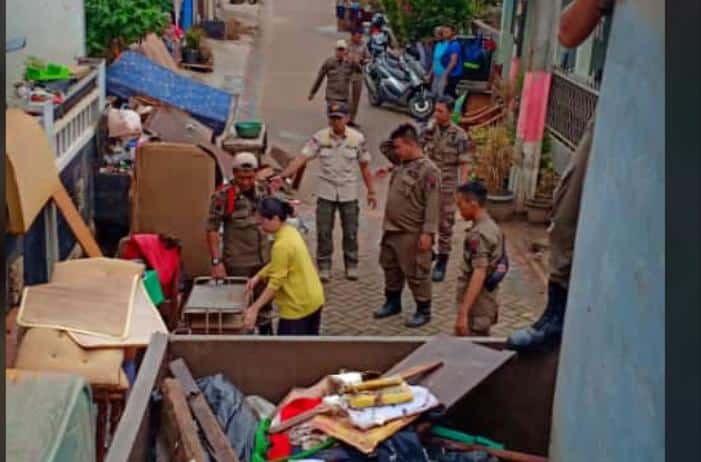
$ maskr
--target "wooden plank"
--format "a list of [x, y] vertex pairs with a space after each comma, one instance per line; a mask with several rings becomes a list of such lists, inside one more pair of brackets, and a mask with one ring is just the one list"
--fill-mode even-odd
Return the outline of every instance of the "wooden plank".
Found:
[[208, 403], [200, 391], [186, 364], [183, 359], [179, 358], [171, 362], [169, 365], [170, 370], [174, 377], [181, 382], [188, 397], [188, 403], [195, 417], [200, 425], [211, 448], [215, 459], [219, 462], [239, 462], [238, 458], [231, 446], [229, 441], [220, 426]]
[[197, 462], [204, 462], [208, 460], [205, 451], [200, 442], [198, 429], [189, 408], [184, 388], [179, 380], [166, 378], [162, 384], [163, 398], [163, 430], [172, 459], [177, 462], [189, 462], [193, 460]]
[[440, 334], [413, 352], [387, 372], [384, 376], [392, 376], [415, 366], [424, 365], [430, 362], [441, 361], [444, 365], [422, 379], [416, 381], [418, 385], [422, 385], [431, 390], [441, 403], [449, 408], [455, 405], [459, 400], [493, 373], [514, 356], [515, 352], [498, 351], [478, 345], [468, 340]]
[[52, 197], [57, 206], [62, 213], [72, 231], [86, 254], [90, 257], [103, 257], [102, 252], [90, 230], [84, 221], [65, 188], [61, 184], [61, 187], [53, 193]]

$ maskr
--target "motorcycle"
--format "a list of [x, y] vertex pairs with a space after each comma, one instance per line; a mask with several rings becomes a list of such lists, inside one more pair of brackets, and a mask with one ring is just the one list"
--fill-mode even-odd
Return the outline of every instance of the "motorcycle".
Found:
[[406, 108], [413, 117], [418, 120], [427, 120], [433, 112], [434, 106], [434, 100], [429, 87], [424, 69], [415, 59], [404, 51], [397, 58], [388, 53], [383, 53], [377, 56], [364, 68], [364, 80], [367, 88], [369, 101], [371, 105], [378, 107], [387, 102]]

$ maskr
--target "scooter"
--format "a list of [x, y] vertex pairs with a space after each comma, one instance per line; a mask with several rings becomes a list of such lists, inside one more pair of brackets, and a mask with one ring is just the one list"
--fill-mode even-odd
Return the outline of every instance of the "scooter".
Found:
[[378, 107], [387, 102], [407, 109], [414, 118], [421, 121], [429, 118], [433, 112], [435, 102], [429, 88], [425, 71], [417, 61], [404, 51], [397, 58], [387, 53], [383, 53], [377, 56], [364, 68], [364, 79], [368, 92], [369, 101], [371, 105]]

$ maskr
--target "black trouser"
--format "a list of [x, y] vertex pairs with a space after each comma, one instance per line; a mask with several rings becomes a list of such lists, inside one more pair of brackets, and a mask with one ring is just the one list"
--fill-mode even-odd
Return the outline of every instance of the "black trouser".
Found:
[[463, 77], [457, 76], [459, 77], [448, 77], [445, 90], [445, 93], [453, 98], [457, 98], [457, 87], [462, 78]]
[[278, 324], [277, 333], [278, 335], [301, 336], [318, 336], [320, 330], [321, 314], [322, 308], [319, 308], [313, 313], [305, 317], [298, 319], [286, 319], [280, 318]]

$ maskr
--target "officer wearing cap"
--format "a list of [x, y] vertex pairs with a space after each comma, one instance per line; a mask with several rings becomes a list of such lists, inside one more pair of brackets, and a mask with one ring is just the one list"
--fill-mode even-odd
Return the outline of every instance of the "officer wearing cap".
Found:
[[[270, 259], [271, 242], [258, 227], [256, 219], [256, 212], [259, 201], [270, 193], [266, 183], [257, 180], [258, 161], [255, 155], [247, 152], [243, 152], [236, 155], [233, 162], [233, 181], [223, 185], [212, 195], [206, 231], [206, 236], [212, 260], [212, 276], [218, 279], [226, 277], [250, 277], [256, 274]], [[268, 305], [259, 311], [257, 323], [259, 333], [263, 335], [272, 335], [272, 306]], [[220, 229], [223, 224], [223, 246], [220, 240]]]
[[348, 57], [348, 47], [345, 40], [337, 40], [335, 51], [335, 56], [327, 59], [322, 65], [320, 69], [316, 80], [313, 85], [308, 98], [311, 102], [324, 79], [326, 78], [326, 99], [327, 103], [338, 102], [349, 103], [351, 81], [353, 77], [354, 73], [362, 73], [362, 69], [359, 63], [351, 61]]
[[333, 232], [336, 210], [340, 214], [343, 236], [343, 246], [346, 276], [350, 280], [357, 280], [358, 247], [357, 236], [359, 211], [358, 196], [358, 183], [356, 166], [359, 166], [367, 191], [367, 203], [372, 208], [376, 208], [376, 200], [372, 180], [372, 174], [369, 168], [370, 155], [366, 147], [364, 135], [358, 131], [347, 126], [349, 110], [347, 104], [333, 102], [328, 107], [329, 127], [316, 132], [302, 149], [301, 155], [297, 156], [281, 174], [282, 178], [290, 177], [310, 159], [318, 157], [320, 164], [320, 176], [318, 181], [316, 218], [317, 236], [317, 260], [320, 277], [323, 283], [330, 279], [333, 248]]

